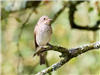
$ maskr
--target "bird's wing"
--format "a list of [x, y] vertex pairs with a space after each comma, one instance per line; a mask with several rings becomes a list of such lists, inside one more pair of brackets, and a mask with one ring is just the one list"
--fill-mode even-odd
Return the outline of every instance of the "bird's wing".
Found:
[[36, 41], [36, 29], [37, 25], [36, 24], [34, 31], [34, 38], [35, 46], [35, 50], [38, 46], [38, 45]]

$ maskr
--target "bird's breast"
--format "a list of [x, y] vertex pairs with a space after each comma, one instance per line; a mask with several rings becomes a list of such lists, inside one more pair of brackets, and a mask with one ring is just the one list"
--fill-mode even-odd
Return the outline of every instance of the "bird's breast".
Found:
[[50, 41], [52, 32], [51, 26], [45, 25], [40, 25], [36, 33], [37, 33], [36, 36], [36, 41], [38, 45], [44, 46]]

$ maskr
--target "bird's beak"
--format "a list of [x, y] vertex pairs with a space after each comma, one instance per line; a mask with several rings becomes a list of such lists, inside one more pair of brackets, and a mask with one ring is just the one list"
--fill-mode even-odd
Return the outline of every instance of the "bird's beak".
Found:
[[52, 21], [52, 19], [48, 19], [51, 21]]

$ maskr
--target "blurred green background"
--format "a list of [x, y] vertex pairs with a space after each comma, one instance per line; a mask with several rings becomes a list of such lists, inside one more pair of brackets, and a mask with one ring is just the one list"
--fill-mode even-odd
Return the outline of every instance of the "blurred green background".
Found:
[[[48, 67], [46, 65], [42, 65], [42, 67], [39, 63], [39, 58], [38, 56], [32, 57], [34, 52], [37, 50], [35, 50], [34, 41], [34, 33], [33, 35], [34, 27], [41, 16], [46, 15], [50, 17], [51, 18], [53, 18], [56, 13], [63, 7], [63, 1], [42, 1], [38, 7], [34, 10], [29, 20], [25, 25], [22, 32], [20, 39], [19, 41], [19, 36], [22, 26], [23, 23], [25, 22], [32, 10], [32, 8], [31, 7], [27, 8], [25, 8], [26, 2], [24, 1], [20, 1], [14, 0], [16, 1], [1, 1], [1, 53], [2, 57], [1, 64], [1, 75], [18, 75], [18, 71], [19, 73], [19, 75], [33, 75], [46, 68]], [[72, 48], [84, 45], [90, 43], [92, 43], [96, 41], [100, 41], [100, 30], [94, 31], [82, 30], [76, 29], [72, 29], [69, 22], [69, 8], [65, 7], [67, 8], [58, 16], [56, 20], [52, 23], [53, 33], [50, 43], [50, 44], [55, 45], [61, 46], [69, 49]], [[56, 71], [52, 72], [52, 75], [100, 75], [100, 50], [93, 50], [95, 51], [90, 51], [79, 56], [71, 60]], [[100, 19], [100, 11], [97, 10], [96, 1], [91, 1], [89, 2], [82, 2], [81, 4], [77, 5], [77, 10], [74, 15], [75, 19], [75, 23], [81, 26], [85, 26], [88, 25], [91, 27], [93, 27], [97, 21], [98, 20]], [[61, 58], [59, 58], [60, 53], [55, 51], [48, 51], [47, 55], [46, 57], [49, 64], [50, 65], [51, 65], [61, 60]], [[98, 1], [99, 5], [99, 9], [100, 7], [100, 1]], [[19, 44], [19, 52], [18, 49], [18, 42]], [[66, 3], [69, 1], [65, 1]], [[21, 56], [19, 54], [20, 52]]]

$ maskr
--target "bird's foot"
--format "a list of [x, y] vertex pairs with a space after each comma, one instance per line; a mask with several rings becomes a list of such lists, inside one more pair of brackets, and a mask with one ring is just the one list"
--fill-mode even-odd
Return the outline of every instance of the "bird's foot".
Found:
[[47, 42], [47, 47], [48, 45], [51, 49], [53, 47], [48, 43]]

